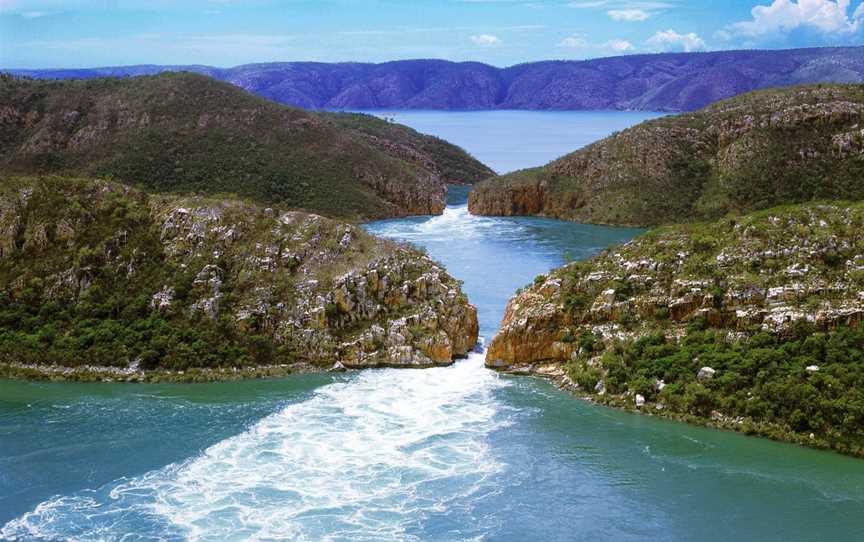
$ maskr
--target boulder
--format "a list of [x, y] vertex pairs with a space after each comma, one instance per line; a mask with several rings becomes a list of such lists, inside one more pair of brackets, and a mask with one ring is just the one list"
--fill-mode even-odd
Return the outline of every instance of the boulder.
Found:
[[594, 391], [599, 395], [604, 395], [606, 390], [605, 387], [605, 381], [602, 379], [595, 384]]
[[716, 372], [713, 368], [705, 366], [700, 369], [697, 374], [697, 379], [701, 381], [710, 380], [713, 378]]

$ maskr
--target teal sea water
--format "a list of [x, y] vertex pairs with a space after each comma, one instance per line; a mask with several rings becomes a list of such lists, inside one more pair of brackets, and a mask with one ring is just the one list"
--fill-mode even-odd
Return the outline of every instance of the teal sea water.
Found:
[[[483, 368], [481, 354], [447, 367], [425, 370], [388, 370], [201, 385], [50, 384], [0, 381], [0, 540], [274, 540], [393, 541], [658, 540], [857, 540], [864, 534], [864, 461], [744, 436], [629, 414], [585, 403], [540, 380], [500, 376]], [[482, 336], [492, 337], [511, 292], [570, 256], [578, 259], [639, 233], [634, 230], [589, 226], [532, 218], [480, 218], [467, 214], [464, 189], [455, 188], [444, 215], [384, 221], [367, 225], [373, 233], [423, 245], [459, 279], [479, 310]], [[572, 120], [572, 132], [584, 134], [621, 121], [614, 113], [581, 127], [578, 115], [561, 114]], [[480, 113], [463, 127], [468, 142], [484, 140], [490, 129]], [[486, 159], [498, 170], [509, 169], [504, 156]], [[542, 125], [550, 115], [544, 112], [533, 121]]]

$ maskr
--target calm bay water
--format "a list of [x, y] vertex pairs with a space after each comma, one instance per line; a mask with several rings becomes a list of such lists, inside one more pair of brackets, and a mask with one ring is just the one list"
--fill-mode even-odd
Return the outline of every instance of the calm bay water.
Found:
[[[588, 405], [538, 379], [503, 377], [483, 368], [481, 355], [475, 355], [450, 367], [419, 371], [393, 370], [202, 385], [43, 384], [0, 381], [0, 540], [120, 540], [187, 540], [515, 540], [854, 540], [864, 534], [864, 461]], [[479, 310], [482, 336], [492, 337], [511, 292], [563, 261], [565, 252], [580, 259], [639, 232], [528, 218], [484, 218], [467, 215], [464, 189], [455, 188], [445, 215], [384, 221], [368, 225], [374, 233], [423, 245], [459, 279]], [[492, 138], [495, 114], [471, 114], [461, 136], [476, 143]], [[612, 128], [620, 114], [606, 114], [583, 127], [567, 112], [572, 134]], [[502, 146], [518, 147], [520, 140], [496, 134]], [[511, 167], [502, 161], [487, 160], [500, 171]], [[548, 112], [530, 122], [548, 122]], [[438, 113], [445, 124], [451, 113]]]
[[451, 112], [410, 110], [406, 111], [377, 111], [371, 112], [379, 117], [392, 119], [424, 133], [433, 134], [465, 148], [475, 157], [499, 173], [542, 165], [611, 134], [662, 114], [647, 112], [561, 111], [473, 111]]

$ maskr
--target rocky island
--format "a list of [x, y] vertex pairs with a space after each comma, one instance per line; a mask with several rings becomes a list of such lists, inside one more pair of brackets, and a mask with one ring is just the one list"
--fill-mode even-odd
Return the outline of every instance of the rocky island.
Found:
[[477, 313], [455, 281], [442, 267], [416, 249], [372, 237], [356, 226], [279, 206], [268, 207], [243, 199], [152, 194], [110, 181], [48, 177], [15, 178], [3, 176], [0, 191], [0, 375], [39, 378], [148, 380], [170, 379], [199, 380], [286, 373], [299, 370], [380, 367], [422, 367], [448, 364], [473, 348], [478, 334]]
[[487, 349], [486, 365], [501, 371], [550, 376], [568, 388], [601, 403], [864, 456], [864, 404], [859, 391], [864, 385], [864, 208], [864, 197], [864, 86], [820, 85], [767, 90], [732, 98], [695, 112], [648, 121], [543, 166], [483, 181], [470, 193], [469, 210], [482, 215], [538, 215], [583, 222], [661, 227], [587, 261], [571, 263], [537, 279], [509, 301], [501, 328]]
[[864, 204], [815, 203], [767, 210], [717, 221], [660, 228], [587, 261], [569, 264], [541, 277], [510, 300], [501, 329], [488, 347], [486, 366], [505, 371], [549, 376], [597, 402], [864, 456], [864, 398], [864, 264]]
[[717, 219], [728, 213], [743, 213], [782, 204], [805, 202], [817, 199], [864, 199], [864, 88], [860, 85], [818, 85], [766, 90], [724, 100], [699, 111], [652, 120], [623, 131], [563, 157], [543, 167], [519, 171], [484, 181], [475, 187], [469, 198], [469, 212], [480, 215], [534, 215], [590, 223], [644, 226]]
[[184, 193], [229, 194], [351, 220], [441, 213], [445, 205], [446, 183], [472, 183], [492, 175], [492, 171], [461, 149], [442, 140], [368, 115], [317, 114], [281, 105], [254, 96], [234, 86], [200, 75], [188, 73], [170, 73], [146, 77], [59, 81], [39, 81], [6, 76], [0, 77], [0, 171], [14, 175], [49, 174], [110, 178], [154, 191]]

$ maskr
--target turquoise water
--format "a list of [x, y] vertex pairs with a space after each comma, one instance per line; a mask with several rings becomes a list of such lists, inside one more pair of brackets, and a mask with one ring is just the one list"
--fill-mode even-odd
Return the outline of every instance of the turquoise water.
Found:
[[629, 240], [642, 230], [576, 224], [550, 219], [526, 217], [506, 218], [473, 216], [468, 213], [467, 203], [468, 186], [450, 186], [448, 194], [448, 206], [440, 217], [415, 217], [381, 221], [368, 225], [368, 230], [379, 236], [410, 242], [425, 247], [434, 258], [444, 264], [452, 275], [466, 282], [464, 286], [471, 302], [477, 305], [481, 336], [490, 339], [498, 328], [507, 300], [517, 289], [530, 283], [537, 275], [563, 263], [565, 258], [584, 259], [611, 245]]
[[465, 148], [475, 157], [499, 173], [504, 173], [523, 168], [539, 166], [611, 134], [663, 114], [647, 112], [561, 111], [468, 111], [458, 112], [409, 110], [411, 111], [374, 111], [370, 113], [410, 126], [421, 132], [433, 134]]
[[[0, 540], [357, 540], [504, 541], [547, 540], [855, 540], [864, 532], [864, 461], [588, 405], [538, 379], [502, 377], [483, 368], [482, 356], [475, 354], [451, 367], [425, 370], [383, 370], [258, 381], [197, 385], [44, 384], [0, 381]], [[459, 279], [480, 311], [482, 334], [490, 338], [498, 324], [508, 295], [563, 260], [565, 252], [578, 259], [638, 232], [527, 218], [483, 218], [467, 215], [463, 191], [456, 190], [444, 215], [378, 222], [368, 226], [374, 233], [423, 245]]]

